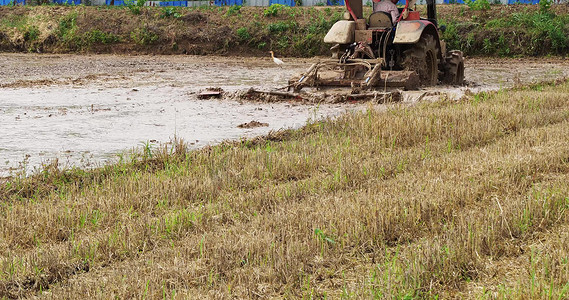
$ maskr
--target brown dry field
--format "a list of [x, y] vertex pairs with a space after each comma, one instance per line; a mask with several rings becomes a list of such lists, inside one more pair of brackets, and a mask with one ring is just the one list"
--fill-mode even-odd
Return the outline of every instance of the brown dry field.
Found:
[[569, 292], [569, 192], [569, 82], [561, 81], [553, 84], [471, 95], [458, 101], [441, 101], [408, 106], [395, 104], [379, 111], [371, 105], [367, 111], [350, 113], [338, 119], [312, 123], [300, 129], [277, 132], [261, 138], [187, 152], [181, 143], [151, 152], [142, 153], [132, 161], [92, 170], [62, 170], [47, 166], [43, 172], [27, 178], [13, 178], [0, 185], [0, 298], [30, 297], [64, 299], [153, 298], [377, 298], [566, 299]]

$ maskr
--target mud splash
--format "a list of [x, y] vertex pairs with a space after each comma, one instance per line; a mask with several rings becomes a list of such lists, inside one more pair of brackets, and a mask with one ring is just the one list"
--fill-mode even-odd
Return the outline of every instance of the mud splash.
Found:
[[[96, 56], [58, 55], [2, 54], [0, 60], [4, 67], [0, 74], [0, 88], [0, 177], [22, 171], [29, 172], [40, 167], [44, 163], [57, 158], [62, 166], [88, 167], [118, 160], [117, 154], [133, 147], [147, 147], [166, 142], [177, 136], [196, 148], [225, 140], [260, 135], [283, 128], [300, 127], [309, 120], [338, 115], [350, 110], [365, 109], [365, 104], [301, 104], [294, 101], [265, 103], [236, 100], [227, 97], [220, 99], [199, 99], [199, 92], [211, 87], [222, 88], [228, 95], [252, 87], [267, 90], [286, 85], [288, 78], [306, 69], [316, 59], [306, 60], [285, 59], [284, 67], [278, 67], [268, 58], [237, 58], [174, 56], [126, 56], [104, 55]], [[437, 97], [442, 93], [458, 96], [467, 91], [489, 90], [569, 76], [569, 62], [565, 60], [499, 60], [475, 59], [467, 61], [465, 74], [468, 84], [463, 87], [439, 87], [408, 93], [402, 97], [411, 102], [424, 99], [426, 94]], [[237, 128], [252, 120], [269, 125], [260, 127]]]

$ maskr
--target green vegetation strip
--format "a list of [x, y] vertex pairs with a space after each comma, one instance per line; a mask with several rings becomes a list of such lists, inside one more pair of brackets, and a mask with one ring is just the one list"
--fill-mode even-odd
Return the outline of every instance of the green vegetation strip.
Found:
[[49, 165], [42, 173], [26, 178], [13, 178], [0, 187], [0, 297], [42, 296], [71, 299], [87, 293], [97, 298], [182, 297], [199, 294], [220, 297], [261, 297], [448, 298], [452, 297], [567, 298], [569, 287], [568, 245], [569, 173], [569, 82], [556, 84], [473, 95], [469, 99], [420, 104], [414, 107], [392, 106], [386, 111], [370, 109], [259, 138], [187, 152], [182, 141], [160, 149], [147, 148], [129, 161], [95, 170], [61, 170]]
[[457, 15], [448, 14], [441, 17], [441, 24], [445, 25], [447, 29], [442, 36], [448, 43], [449, 49], [459, 49], [470, 55], [527, 56], [561, 55], [567, 55], [569, 51], [569, 13], [560, 9], [556, 12], [547, 1], [540, 1], [539, 8], [529, 6], [522, 9], [512, 11], [502, 6], [479, 5], [485, 1], [475, 1], [467, 7], [463, 5]]

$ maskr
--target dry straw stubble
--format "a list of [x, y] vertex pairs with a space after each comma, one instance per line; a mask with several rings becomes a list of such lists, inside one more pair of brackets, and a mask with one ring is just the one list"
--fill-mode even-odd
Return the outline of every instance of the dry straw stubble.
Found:
[[[313, 296], [370, 298], [415, 297], [493, 297], [524, 298], [567, 297], [569, 274], [565, 231], [567, 227], [569, 152], [569, 83], [553, 86], [480, 94], [459, 102], [444, 101], [411, 107], [395, 106], [383, 112], [372, 109], [328, 121], [312, 123], [299, 130], [272, 135], [268, 139], [225, 144], [193, 152], [162, 150], [137, 161], [93, 171], [51, 171], [39, 176], [12, 180], [3, 186], [0, 229], [0, 296], [16, 297], [33, 295], [66, 298], [89, 295], [96, 298], [161, 297], [183, 298], [197, 295], [214, 298], [295, 297]], [[31, 188], [42, 192], [21, 194]]]

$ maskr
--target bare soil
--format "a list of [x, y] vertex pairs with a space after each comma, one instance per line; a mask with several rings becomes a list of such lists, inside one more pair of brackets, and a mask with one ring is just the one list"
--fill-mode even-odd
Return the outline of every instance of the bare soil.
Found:
[[[143, 86], [166, 85], [176, 87], [223, 87], [227, 91], [228, 86], [237, 88], [253, 86], [263, 88], [269, 88], [286, 85], [287, 80], [295, 74], [303, 71], [320, 58], [284, 58], [285, 66], [278, 67], [272, 62], [269, 55], [263, 58], [200, 56], [118, 55], [18, 54], [0, 54], [0, 62], [3, 67], [0, 73], [0, 88], [12, 88], [58, 86], [94, 86], [108, 88], [130, 86]], [[504, 58], [476, 57], [467, 59], [465, 72], [466, 88], [503, 88], [512, 87], [517, 84], [524, 84], [555, 80], [568, 75], [569, 58]], [[433, 89], [441, 90], [440, 86]]]

